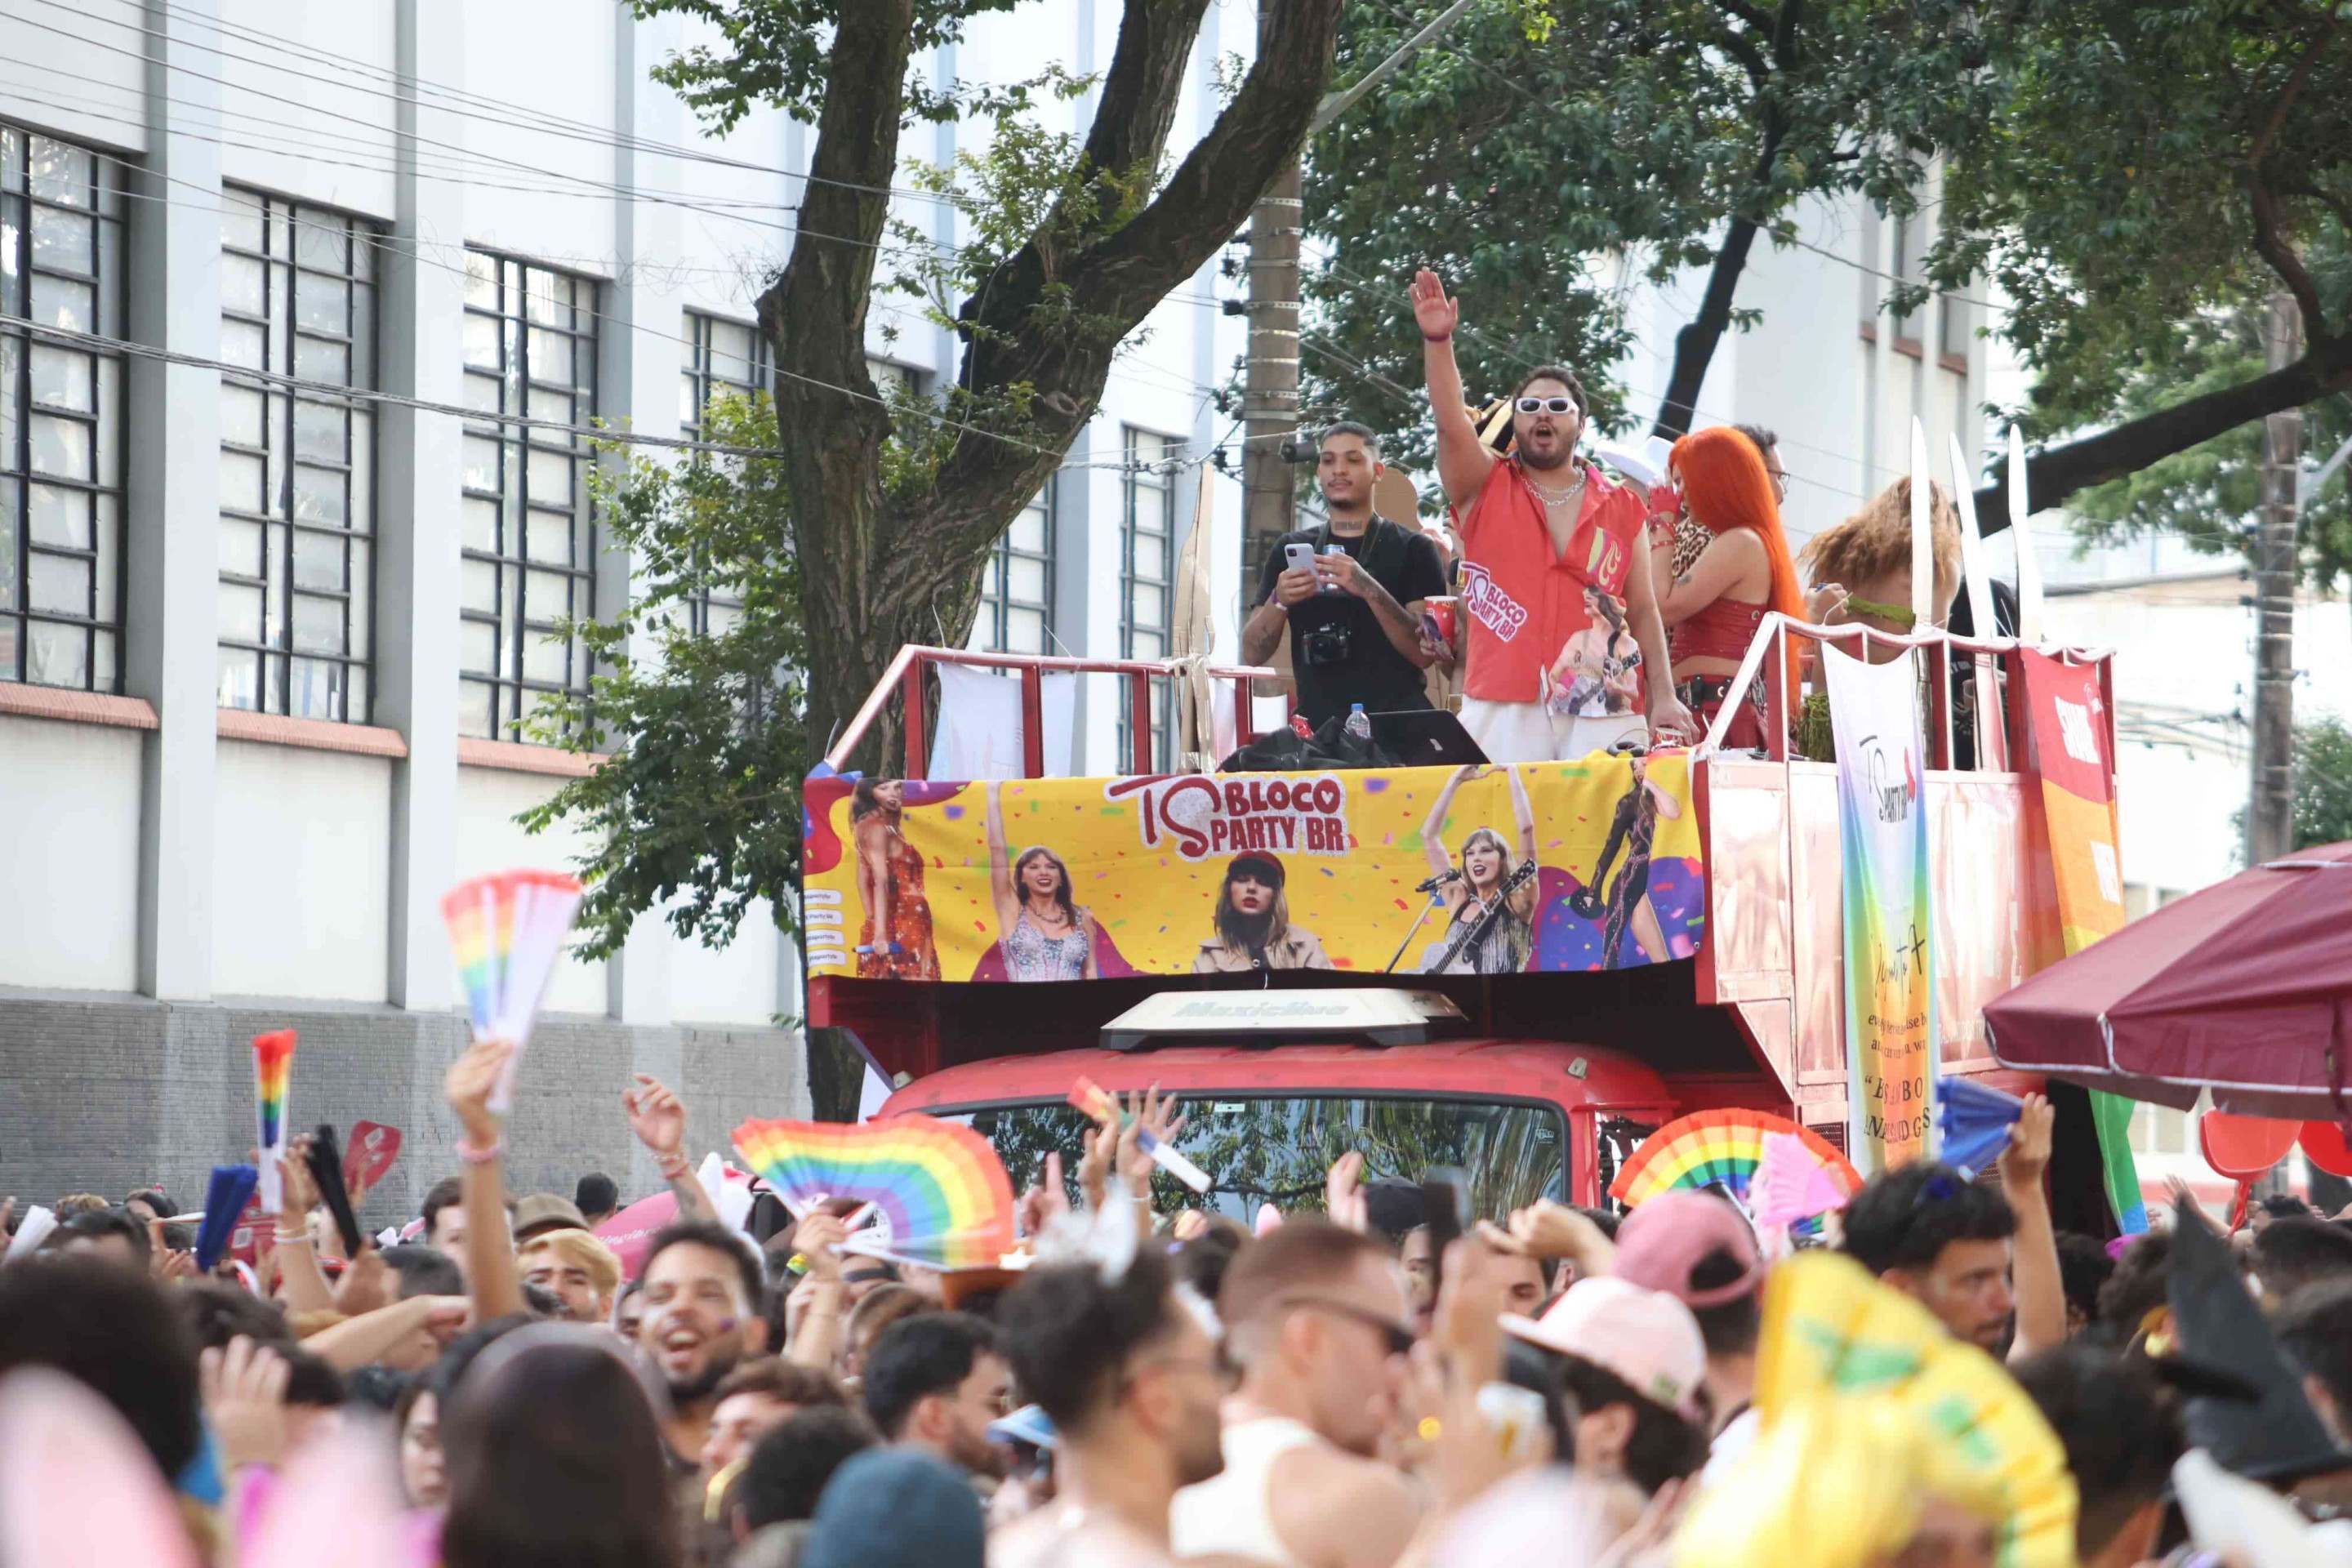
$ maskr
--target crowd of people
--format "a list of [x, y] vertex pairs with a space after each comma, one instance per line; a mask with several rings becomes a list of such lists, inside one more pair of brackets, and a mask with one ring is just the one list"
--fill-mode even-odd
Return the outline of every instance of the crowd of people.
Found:
[[[820, 1205], [760, 1241], [725, 1220], [687, 1162], [685, 1106], [648, 1079], [623, 1104], [677, 1195], [677, 1215], [625, 1268], [589, 1226], [619, 1202], [609, 1179], [509, 1202], [492, 1094], [509, 1047], [471, 1047], [446, 1076], [457, 1175], [430, 1191], [405, 1239], [349, 1250], [297, 1156], [257, 1263], [199, 1276], [162, 1192], [62, 1200], [59, 1222], [0, 1268], [0, 1564], [269, 1564], [321, 1560], [458, 1568], [1239, 1563], [1350, 1568], [1507, 1562], [1846, 1568], [2049, 1563], [2131, 1568], [2182, 1544], [2181, 1503], [2200, 1537], [2226, 1529], [2197, 1512], [2189, 1467], [2250, 1489], [2225, 1517], [2267, 1523], [2218, 1542], [2248, 1565], [2340, 1561], [2352, 1523], [2316, 1528], [2352, 1491], [2352, 1230], [2276, 1199], [2226, 1241], [2184, 1194], [2173, 1226], [2119, 1248], [2053, 1232], [2042, 1189], [2053, 1115], [2036, 1096], [1992, 1173], [1920, 1162], [1873, 1177], [1816, 1237], [1761, 1230], [1721, 1191], [1666, 1192], [1620, 1215], [1544, 1200], [1445, 1237], [1402, 1172], [1369, 1181], [1360, 1152], [1334, 1163], [1321, 1207], [1248, 1229], [1208, 1209], [1153, 1213], [1149, 1138], [1171, 1133], [1175, 1106], [1150, 1097], [1088, 1144], [1068, 1191], [1056, 1156], [1021, 1201], [1022, 1250], [993, 1268], [941, 1273], [847, 1252], [845, 1216]], [[1860, 1318], [1924, 1324], [1945, 1402], [1955, 1375], [2027, 1412], [2022, 1440], [1827, 1394], [1791, 1370], [1841, 1331], [1807, 1318], [1803, 1292], [1829, 1288]], [[2017, 1493], [1978, 1483], [2021, 1441], [2045, 1448], [2063, 1491], [2027, 1533]], [[1858, 1336], [1842, 1368], [1886, 1394], [1906, 1374]]]
[[[1737, 700], [1721, 743], [1738, 750], [1764, 746], [1768, 683], [1734, 680], [1768, 612], [1820, 626], [1859, 625], [1895, 637], [1923, 630], [1913, 594], [1909, 479], [1900, 480], [1794, 555], [1780, 516], [1789, 481], [1773, 432], [1752, 425], [1700, 429], [1672, 444], [1662, 473], [1629, 458], [1607, 471], [1587, 453], [1589, 395], [1573, 369], [1551, 363], [1529, 370], [1508, 397], [1482, 411], [1468, 404], [1451, 343], [1461, 312], [1433, 272], [1422, 271], [1412, 289], [1450, 531], [1433, 534], [1377, 514], [1373, 489], [1385, 471], [1378, 433], [1347, 420], [1323, 431], [1317, 470], [1326, 521], [1282, 538], [1267, 556], [1241, 637], [1244, 661], [1266, 663], [1287, 635], [1297, 712], [1313, 727], [1334, 722], [1360, 705], [1370, 716], [1457, 703], [1463, 725], [1490, 762], [1572, 761], [1596, 751], [1694, 742]], [[1961, 576], [1958, 511], [1942, 487], [1932, 487], [1930, 626], [1973, 632], [1955, 613]], [[1797, 711], [1808, 652], [1793, 639], [1785, 649], [1787, 712]], [[1868, 649], [1875, 660], [1899, 657], [1900, 645], [1881, 640]]]

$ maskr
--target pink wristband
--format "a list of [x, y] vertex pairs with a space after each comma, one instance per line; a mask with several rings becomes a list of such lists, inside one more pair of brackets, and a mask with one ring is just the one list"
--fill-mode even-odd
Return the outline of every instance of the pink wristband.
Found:
[[465, 1163], [475, 1165], [488, 1164], [498, 1159], [503, 1151], [503, 1136], [496, 1140], [486, 1149], [478, 1149], [461, 1137], [454, 1145], [455, 1152]]

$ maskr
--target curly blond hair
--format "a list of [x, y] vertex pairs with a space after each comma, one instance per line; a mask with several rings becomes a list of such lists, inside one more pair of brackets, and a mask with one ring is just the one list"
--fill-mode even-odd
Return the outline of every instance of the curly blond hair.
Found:
[[[1798, 563], [1812, 584], [1836, 582], [1850, 588], [1899, 573], [1908, 575], [1911, 561], [1911, 481], [1907, 477], [1895, 481], [1845, 521], [1814, 536], [1799, 553]], [[1936, 604], [1947, 606], [1957, 595], [1961, 574], [1959, 528], [1956, 505], [1948, 490], [1930, 480], [1930, 512]]]

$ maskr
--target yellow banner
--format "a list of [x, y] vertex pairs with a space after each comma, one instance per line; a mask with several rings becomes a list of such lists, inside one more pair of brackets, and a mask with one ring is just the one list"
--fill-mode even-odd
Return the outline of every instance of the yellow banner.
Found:
[[1706, 900], [1686, 760], [1678, 754], [1648, 761], [1614, 757], [1510, 767], [939, 783], [815, 777], [805, 788], [803, 920], [811, 973], [924, 981], [1038, 981], [1302, 968], [1465, 973], [1619, 968], [1691, 956], [1702, 938]]

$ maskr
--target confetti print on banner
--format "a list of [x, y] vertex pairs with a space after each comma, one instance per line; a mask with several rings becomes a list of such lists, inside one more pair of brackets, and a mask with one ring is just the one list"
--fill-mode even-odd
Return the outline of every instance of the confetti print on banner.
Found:
[[[1070, 900], [1095, 935], [1095, 968], [1101, 976], [1188, 973], [1216, 931], [1216, 910], [1237, 856], [1259, 855], [1278, 867], [1290, 925], [1313, 937], [1333, 969], [1383, 967], [1429, 901], [1412, 890], [1432, 873], [1427, 814], [1453, 777], [1452, 769], [1405, 769], [1310, 774], [1004, 781], [996, 787], [1009, 859], [1042, 847], [1067, 868]], [[1648, 776], [1684, 811], [1654, 822], [1643, 932], [1654, 911], [1665, 952], [1643, 952], [1625, 920], [1613, 955], [1601, 952], [1606, 910], [1578, 910], [1565, 901], [1592, 878], [1614, 817], [1634, 784], [1628, 762], [1609, 758], [1588, 765], [1529, 764], [1515, 770], [1531, 806], [1541, 873], [1533, 966], [1579, 971], [1688, 957], [1702, 939], [1706, 900], [1685, 766], [1677, 756], [1653, 759]], [[896, 889], [896, 909], [927, 906], [943, 982], [1003, 980], [1003, 921], [992, 883], [985, 784], [908, 784], [898, 826], [913, 856], [893, 855], [897, 866], [919, 857], [920, 886]], [[854, 780], [812, 780], [807, 842], [812, 941], [829, 936], [810, 973], [855, 975], [854, 946], [872, 917], [850, 826]], [[1458, 868], [1465, 837], [1487, 827], [1515, 849], [1519, 838], [1509, 773], [1497, 770], [1455, 786], [1438, 847], [1446, 868]], [[1626, 863], [1622, 845], [1605, 879], [1615, 881]]]

